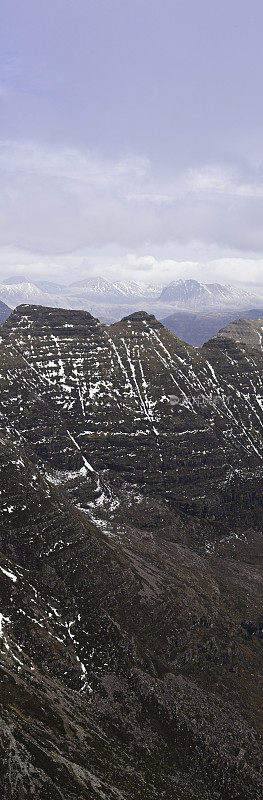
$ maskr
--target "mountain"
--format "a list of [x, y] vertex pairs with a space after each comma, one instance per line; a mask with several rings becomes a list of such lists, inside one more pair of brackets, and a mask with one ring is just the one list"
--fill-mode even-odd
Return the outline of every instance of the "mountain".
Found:
[[245, 308], [251, 306], [256, 301], [257, 306], [259, 303], [259, 298], [255, 297], [242, 289], [240, 290], [232, 286], [226, 286], [217, 283], [211, 284], [200, 283], [195, 280], [177, 281], [173, 281], [167, 286], [163, 290], [160, 296], [160, 300], [166, 302], [176, 304], [177, 308], [185, 309], [195, 311], [203, 311], [214, 308], [223, 309], [230, 307], [234, 308], [241, 307]]
[[1, 685], [0, 744], [2, 795], [4, 799], [65, 800], [96, 798], [115, 800], [197, 800], [260, 800], [262, 789], [260, 674], [262, 655], [262, 577], [259, 569], [262, 537], [262, 353], [249, 336], [246, 342], [224, 335], [213, 338], [198, 350], [184, 343], [147, 312], [136, 312], [107, 328], [87, 312], [25, 305], [15, 310], [1, 328], [0, 355], [0, 487], [1, 495], [0, 518], [0, 669]]
[[1, 324], [6, 321], [11, 312], [11, 308], [10, 308], [4, 303], [0, 301], [0, 324]]
[[124, 296], [137, 298], [139, 299], [143, 298], [147, 300], [157, 299], [162, 291], [162, 285], [158, 284], [142, 284], [134, 281], [126, 282], [117, 281], [113, 285], [118, 288]]
[[254, 320], [246, 319], [239, 319], [234, 321], [222, 329], [216, 334], [216, 338], [229, 339], [252, 348], [262, 351], [263, 349], [263, 313], [262, 318]]
[[22, 287], [24, 283], [27, 287], [29, 283], [30, 285], [38, 288], [45, 293], [55, 294], [60, 292], [66, 289], [65, 285], [64, 285], [46, 280], [38, 280], [30, 281], [26, 276], [16, 275], [15, 276], [11, 276], [2, 280], [2, 284], [8, 286], [16, 285]]
[[28, 279], [26, 276], [20, 275], [14, 275], [2, 280], [2, 283], [6, 285], [19, 284], [28, 283]]
[[41, 305], [41, 303], [46, 302], [51, 299], [48, 294], [39, 289], [35, 283], [32, 283], [26, 280], [16, 284], [13, 279], [9, 282], [0, 284], [0, 299], [12, 308], [14, 308], [22, 302], [32, 302]]
[[[262, 299], [234, 287], [224, 286], [217, 284], [201, 284], [196, 281], [181, 281], [173, 282], [164, 288], [159, 284], [143, 284], [133, 281], [118, 281], [112, 282], [103, 277], [97, 276], [73, 283], [68, 286], [45, 280], [28, 281], [26, 277], [14, 276], [5, 280], [0, 286], [0, 298], [12, 308], [19, 304], [28, 303], [46, 306], [88, 310], [93, 316], [108, 324], [143, 308], [149, 313], [154, 313], [159, 319], [168, 317], [177, 310], [183, 310], [208, 313], [224, 309], [234, 314], [233, 319], [238, 316], [238, 311], [244, 309], [262, 307]], [[208, 332], [208, 336], [212, 335], [217, 330], [212, 328]], [[224, 318], [222, 324], [227, 323], [230, 319]]]
[[42, 292], [46, 292], [50, 294], [50, 295], [54, 295], [59, 294], [63, 292], [66, 292], [66, 288], [65, 285], [64, 285], [46, 280], [34, 280], [34, 285], [38, 287]]
[[179, 337], [190, 344], [196, 347], [202, 345], [211, 337], [220, 331], [219, 330], [235, 320], [237, 315], [239, 318], [252, 319], [258, 319], [263, 318], [263, 303], [262, 308], [258, 309], [218, 312], [188, 312], [178, 311], [162, 319], [162, 323]]
[[96, 277], [90, 278], [79, 281], [74, 282], [70, 284], [68, 288], [75, 294], [79, 292], [82, 293], [105, 295], [110, 290], [111, 284], [107, 279], [98, 276]]
[[34, 303], [45, 306], [89, 310], [108, 324], [129, 313], [140, 302], [145, 298], [149, 300], [160, 295], [161, 286], [146, 286], [132, 282], [119, 282], [111, 283], [107, 279], [98, 277], [76, 282], [68, 286], [44, 280], [29, 281], [26, 277], [14, 276], [5, 280], [0, 286], [0, 297], [13, 308], [22, 303]]
[[75, 294], [89, 296], [92, 300], [95, 296], [100, 302], [102, 298], [108, 302], [116, 303], [128, 301], [133, 299], [138, 300], [142, 298], [150, 299], [159, 297], [162, 287], [158, 285], [145, 285], [137, 283], [133, 281], [128, 281], [124, 282], [120, 281], [111, 282], [101, 277], [95, 277], [69, 284], [69, 291]]
[[119, 281], [111, 282], [102, 277], [95, 277], [73, 283], [68, 288], [69, 293], [99, 303], [112, 303], [113, 306], [131, 302], [137, 305], [143, 299], [146, 303], [147, 310], [157, 313], [164, 307], [178, 308], [198, 311], [199, 310], [247, 307], [252, 306], [253, 302], [259, 303], [259, 299], [243, 290], [239, 290], [234, 287], [217, 284], [202, 284], [195, 280], [175, 281], [164, 287], [156, 284], [148, 285], [140, 284], [133, 281], [129, 282], [123, 282]]

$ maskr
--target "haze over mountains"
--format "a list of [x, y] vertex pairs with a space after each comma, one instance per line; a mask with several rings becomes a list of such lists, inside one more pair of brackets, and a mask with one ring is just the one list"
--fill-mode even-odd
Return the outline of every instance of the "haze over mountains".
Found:
[[200, 346], [213, 336], [230, 323], [236, 320], [244, 319], [259, 320], [263, 317], [263, 301], [261, 308], [253, 309], [238, 309], [219, 312], [213, 311], [201, 312], [177, 311], [166, 317], [162, 318], [163, 324], [183, 340], [196, 347]]
[[118, 281], [112, 282], [103, 277], [91, 277], [81, 281], [74, 282], [67, 286], [43, 280], [30, 280], [23, 276], [15, 276], [1, 280], [0, 293], [1, 299], [12, 307], [22, 302], [48, 299], [53, 301], [53, 307], [62, 302], [68, 304], [64, 307], [73, 307], [76, 302], [83, 304], [105, 304], [111, 306], [117, 306], [116, 315], [118, 307], [126, 303], [136, 305], [144, 300], [148, 303], [156, 303], [158, 308], [172, 304], [173, 309], [203, 311], [208, 309], [247, 308], [262, 305], [262, 297], [250, 293], [232, 286], [225, 286], [217, 283], [211, 284], [201, 283], [195, 280], [181, 280], [173, 281], [167, 286], [155, 284], [141, 284], [134, 281]]
[[160, 319], [167, 317], [176, 311], [205, 312], [233, 311], [236, 317], [239, 310], [263, 308], [263, 298], [236, 287], [222, 285], [217, 283], [211, 284], [201, 283], [195, 280], [184, 280], [172, 281], [167, 287], [160, 284], [141, 284], [134, 281], [118, 281], [112, 282], [103, 277], [91, 277], [81, 281], [77, 281], [67, 286], [44, 280], [29, 280], [24, 276], [15, 276], [4, 279], [0, 285], [0, 299], [12, 309], [22, 303], [30, 303], [47, 306], [87, 310], [104, 322], [116, 321], [134, 311], [143, 309], [154, 314]]
[[[195, 280], [184, 280], [173, 281], [165, 287], [160, 284], [143, 284], [133, 281], [118, 281], [112, 282], [102, 277], [91, 277], [84, 280], [74, 282], [68, 286], [46, 280], [28, 280], [25, 275], [8, 277], [0, 282], [0, 299], [12, 309], [23, 302], [46, 306], [87, 310], [106, 324], [117, 321], [135, 311], [143, 309], [161, 319], [167, 327], [184, 340], [195, 346], [199, 346], [228, 323], [239, 317], [260, 318], [263, 313], [263, 296], [251, 294], [245, 290], [231, 286], [201, 283]], [[3, 313], [2, 322], [7, 317]]]
[[1, 324], [7, 319], [11, 312], [11, 309], [6, 304], [1, 301], [0, 302], [0, 324]]

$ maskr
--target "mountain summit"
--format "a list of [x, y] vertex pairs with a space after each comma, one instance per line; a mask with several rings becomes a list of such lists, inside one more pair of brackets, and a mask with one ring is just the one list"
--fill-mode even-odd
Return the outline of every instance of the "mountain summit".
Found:
[[177, 281], [172, 281], [168, 286], [164, 287], [160, 296], [160, 301], [169, 302], [173, 302], [177, 308], [196, 311], [203, 311], [209, 309], [222, 309], [230, 307], [251, 307], [256, 298], [252, 295], [242, 289], [238, 289], [232, 286], [227, 286], [216, 283], [209, 284], [201, 283], [195, 280], [179, 280]]

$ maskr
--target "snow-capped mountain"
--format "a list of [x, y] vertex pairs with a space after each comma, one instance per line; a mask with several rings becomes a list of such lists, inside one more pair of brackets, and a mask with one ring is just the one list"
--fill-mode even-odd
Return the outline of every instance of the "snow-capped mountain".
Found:
[[7, 304], [10, 308], [14, 308], [21, 303], [25, 303], [43, 305], [48, 305], [47, 300], [48, 295], [39, 289], [35, 284], [28, 281], [23, 281], [19, 283], [10, 283], [0, 284], [0, 299]]
[[164, 287], [160, 296], [160, 301], [164, 302], [173, 303], [176, 308], [198, 311], [210, 309], [221, 309], [229, 307], [250, 307], [256, 304], [260, 299], [243, 290], [230, 285], [222, 285], [218, 283], [209, 284], [201, 283], [195, 280], [179, 280], [177, 281], [172, 281], [168, 286]]
[[128, 282], [124, 282], [118, 281], [113, 284], [123, 296], [128, 298], [131, 297], [135, 298], [156, 299], [160, 296], [163, 286], [158, 284], [142, 284], [134, 281]]
[[48, 306], [56, 307], [60, 306], [65, 307], [69, 307], [66, 296], [62, 298], [62, 293], [66, 288], [59, 284], [46, 281], [32, 281], [25, 276], [13, 276], [9, 278], [3, 279], [0, 283], [0, 300], [8, 305], [12, 309], [22, 303], [34, 304]]
[[61, 284], [53, 282], [46, 280], [35, 280], [34, 283], [36, 286], [44, 292], [48, 292], [50, 294], [54, 295], [54, 294], [63, 292], [65, 290], [65, 286]]
[[2, 283], [8, 285], [16, 284], [27, 283], [28, 282], [28, 278], [26, 276], [22, 275], [14, 275], [2, 280]]
[[111, 302], [128, 299], [136, 299], [143, 298], [148, 299], [153, 298], [158, 299], [162, 290], [162, 286], [153, 284], [146, 285], [132, 281], [116, 281], [112, 282], [100, 276], [95, 277], [72, 283], [67, 289], [67, 293], [80, 296], [95, 298], [104, 299]]
[[72, 283], [68, 286], [46, 280], [30, 280], [24, 276], [13, 276], [3, 280], [0, 284], [0, 299], [11, 308], [15, 308], [18, 304], [33, 304], [45, 306], [87, 310], [103, 322], [116, 321], [136, 310], [144, 310], [149, 313], [153, 313], [160, 319], [177, 311], [208, 312], [230, 310], [237, 312], [242, 309], [248, 309], [262, 307], [262, 299], [234, 286], [227, 286], [216, 283], [212, 284], [201, 283], [195, 280], [184, 280], [173, 281], [165, 287], [159, 284], [145, 284], [133, 281], [111, 281], [102, 276], [89, 277], [84, 280]]
[[67, 288], [67, 291], [71, 294], [77, 295], [81, 294], [86, 295], [86, 294], [103, 296], [107, 294], [112, 284], [105, 278], [98, 276], [89, 278], [71, 283]]

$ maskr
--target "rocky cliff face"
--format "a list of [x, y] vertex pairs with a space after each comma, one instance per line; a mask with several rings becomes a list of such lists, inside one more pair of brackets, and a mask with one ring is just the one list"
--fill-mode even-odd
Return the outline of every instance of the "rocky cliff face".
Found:
[[0, 416], [1, 500], [0, 523], [0, 640], [1, 704], [0, 731], [3, 798], [72, 799], [76, 797], [133, 800], [177, 799], [246, 800], [261, 798], [259, 680], [262, 639], [260, 553], [262, 526], [262, 353], [257, 347], [220, 336], [197, 351], [178, 339], [151, 316], [140, 312], [107, 328], [86, 313], [24, 306], [14, 312], [1, 329], [0, 356], [1, 411]]

